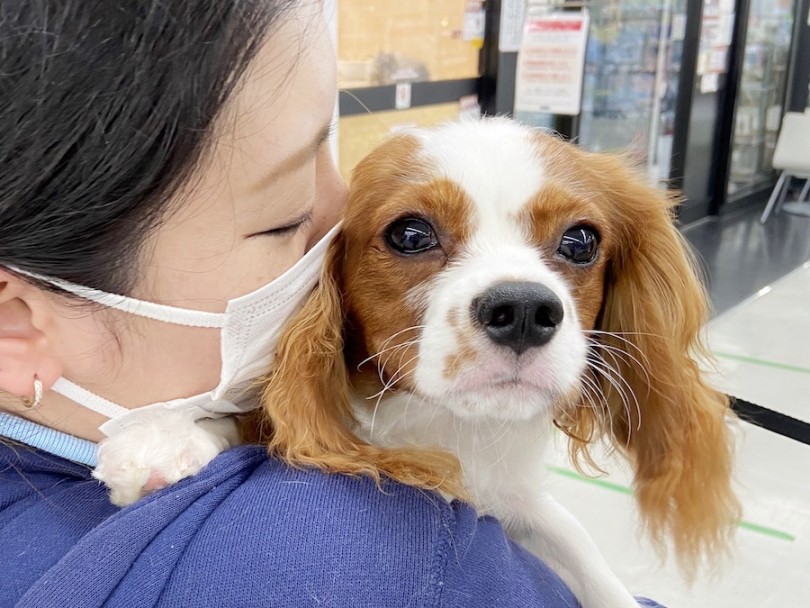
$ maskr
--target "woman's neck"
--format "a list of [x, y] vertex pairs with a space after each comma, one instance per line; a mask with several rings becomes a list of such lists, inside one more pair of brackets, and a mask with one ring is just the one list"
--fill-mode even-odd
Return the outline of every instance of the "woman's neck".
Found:
[[105, 437], [97, 428], [107, 420], [102, 416], [81, 406], [58, 394], [49, 391], [44, 397], [41, 406], [35, 410], [27, 409], [19, 398], [15, 398], [6, 394], [0, 396], [0, 411], [11, 414], [52, 429], [63, 432], [88, 441], [99, 442]]

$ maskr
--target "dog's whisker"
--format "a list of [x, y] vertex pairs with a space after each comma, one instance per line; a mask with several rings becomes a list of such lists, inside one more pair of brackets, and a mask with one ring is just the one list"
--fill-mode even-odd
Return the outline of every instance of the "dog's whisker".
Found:
[[[362, 366], [367, 363], [378, 357], [391, 348], [397, 348], [400, 344], [390, 347], [388, 346], [392, 340], [406, 332], [411, 331], [418, 331], [424, 329], [426, 325], [413, 325], [394, 333], [382, 341], [380, 350], [364, 359], [357, 364], [357, 370], [359, 371]], [[415, 338], [408, 341], [411, 342], [418, 338]]]
[[382, 388], [379, 392], [367, 397], [367, 399], [372, 399], [382, 395], [391, 389], [398, 382], [408, 375], [416, 372], [415, 368], [409, 369], [405, 369], [403, 368], [418, 358], [419, 354], [416, 354], [398, 368], [395, 371], [384, 384]]
[[416, 369], [415, 368], [405, 369], [408, 366], [414, 361], [419, 358], [418, 352], [409, 359], [400, 365], [392, 376], [389, 383], [391, 388], [395, 384], [400, 381], [407, 376], [415, 373]]
[[[637, 358], [628, 352], [617, 346], [609, 345], [596, 341], [590, 342], [592, 347], [605, 351], [608, 355], [609, 353], [615, 364], [617, 362], [617, 358], [630, 367], [634, 364], [641, 371], [644, 376], [646, 384], [648, 387], [653, 383], [645, 365]], [[649, 365], [649, 360], [644, 356], [645, 359]]]
[[[368, 399], [372, 399], [376, 397], [376, 401], [372, 416], [372, 418], [369, 436], [373, 438], [373, 431], [377, 412], [382, 400], [383, 396], [393, 387], [396, 382], [415, 370], [410, 370], [398, 378], [392, 377], [389, 381], [384, 384], [381, 390], [377, 393], [366, 398]], [[399, 373], [399, 369], [397, 373]]]
[[587, 329], [582, 331], [587, 334], [609, 335], [618, 338], [622, 336], [645, 336], [663, 339], [665, 339], [665, 336], [658, 334], [647, 332], [621, 331], [608, 331], [593, 329]]
[[383, 346], [390, 341], [406, 332], [411, 331], [426, 329], [426, 325], [420, 324], [418, 325], [413, 325], [405, 328], [395, 333], [390, 336], [383, 342]]
[[[645, 371], [646, 375], [647, 370], [651, 368], [651, 363], [649, 358], [643, 350], [631, 342], [627, 342], [627, 345], [633, 348], [638, 356], [637, 356], [628, 350], [618, 345], [606, 344], [603, 342], [599, 342], [603, 347], [617, 350], [623, 353], [628, 357], [637, 362], [639, 368]], [[649, 383], [650, 377], [648, 373], [646, 376]]]
[[[383, 359], [378, 360], [377, 373], [381, 383], [386, 384], [385, 373], [385, 368], [387, 367], [390, 360], [400, 349], [403, 352], [407, 350], [411, 345], [416, 344], [415, 340], [408, 341], [385, 350], [390, 350], [384, 361]], [[401, 362], [401, 354], [400, 356], [400, 364]]]
[[[628, 417], [628, 423], [631, 419], [630, 412], [630, 403], [628, 397], [628, 393], [633, 399], [638, 417], [637, 428], [637, 432], [640, 428], [641, 422], [641, 410], [640, 405], [631, 386], [620, 374], [603, 359], [589, 356], [588, 361], [589, 367], [604, 377], [613, 387], [619, 396]], [[622, 383], [627, 387], [627, 391], [622, 387]]]
[[597, 403], [594, 401], [598, 399], [598, 406], [604, 416], [609, 417], [608, 405], [605, 397], [599, 389], [598, 385], [595, 379], [589, 375], [584, 375], [581, 380], [584, 385], [585, 391], [584, 395], [587, 397], [592, 407], [596, 407]]
[[[588, 338], [587, 342], [590, 347], [594, 349], [610, 350], [616, 352], [622, 353], [624, 355], [630, 356], [630, 354], [618, 345], [608, 344], [601, 340], [592, 338]], [[636, 357], [632, 360], [639, 361]]]
[[370, 426], [369, 437], [371, 439], [373, 438], [374, 428], [378, 409], [381, 403], [382, 399], [386, 392], [390, 390], [394, 386], [394, 381], [392, 380], [385, 384], [384, 384], [383, 388], [377, 393], [367, 398], [368, 399], [372, 399], [376, 397], [376, 400], [372, 415], [372, 418]]
[[417, 343], [416, 341], [409, 341], [401, 344], [395, 349], [390, 350], [384, 361], [381, 361], [378, 366], [378, 370], [381, 380], [383, 380], [382, 374], [388, 366], [390, 360], [399, 352], [399, 364], [397, 367], [398, 370], [402, 364], [402, 356], [408, 351], [409, 347]]
[[[377, 393], [366, 398], [369, 399], [377, 398], [373, 409], [369, 432], [369, 440], [373, 439], [376, 416], [383, 397], [394, 385], [395, 383], [411, 373], [415, 373], [415, 369], [403, 371], [400, 367], [395, 373], [383, 386], [381, 390]], [[418, 357], [418, 354], [405, 363], [405, 366]]]
[[624, 336], [629, 335], [645, 335], [655, 337], [655, 334], [650, 334], [626, 332], [612, 332], [596, 330], [590, 330], [585, 332], [586, 335], [590, 341], [594, 341], [598, 343], [604, 343], [602, 337], [612, 338], [623, 343], [634, 350], [649, 363], [647, 359], [646, 354], [642, 348], [638, 346], [635, 342]]
[[402, 343], [398, 343], [394, 345], [383, 348], [380, 350], [362, 360], [357, 366], [358, 371], [360, 371], [360, 367], [373, 360], [380, 357], [387, 352], [401, 348], [404, 344], [408, 344], [415, 343], [417, 339], [413, 339]]
[[[650, 362], [645, 352], [636, 344], [633, 341], [626, 338], [618, 332], [608, 332], [604, 331], [590, 330], [587, 334], [595, 334], [601, 336], [605, 336], [613, 338], [622, 342], [636, 351], [645, 362], [647, 366], [650, 366]], [[602, 341], [594, 339], [589, 335], [589, 343], [609, 346]], [[654, 335], [652, 334], [646, 334], [638, 333], [638, 335]], [[631, 332], [622, 332], [628, 336]]]
[[[412, 326], [404, 330], [397, 332], [382, 342], [380, 353], [387, 351], [388, 346], [394, 339], [399, 337], [407, 331], [415, 331], [420, 330], [425, 327], [420, 325], [418, 326]], [[407, 339], [406, 341], [410, 341], [418, 339], [418, 335], [417, 337]]]
[[[406, 352], [408, 352], [410, 346], [418, 344], [418, 340], [413, 340], [406, 343], [408, 347], [399, 350], [399, 356], [398, 363], [396, 367], [397, 371], [402, 369], [403, 365], [402, 359]], [[392, 351], [389, 356], [386, 360], [386, 365], [388, 364], [388, 360], [392, 358], [397, 351]], [[417, 357], [418, 355], [418, 349], [417, 351]], [[395, 374], [397, 373], [395, 370]]]
[[596, 379], [588, 375], [584, 375], [581, 379], [587, 390], [583, 394], [589, 402], [591, 407], [596, 411], [600, 413], [601, 418], [599, 425], [603, 429], [606, 420], [609, 427], [610, 436], [613, 436], [613, 418], [610, 414], [610, 409], [604, 394], [599, 388]]
[[[591, 355], [597, 357], [604, 363], [609, 366], [614, 373], [628, 384], [616, 365], [619, 360], [629, 367], [633, 367], [633, 362], [643, 374], [646, 380], [647, 386], [650, 386], [651, 382], [650, 376], [642, 362], [627, 352], [617, 346], [607, 345], [600, 342], [591, 342], [592, 349]], [[605, 359], [602, 352], [596, 352], [600, 350], [609, 355], [613, 361], [614, 365], [610, 366]]]
[[[627, 382], [618, 372], [603, 359], [596, 360], [589, 358], [589, 363], [593, 369], [601, 374], [613, 387], [617, 391], [629, 420], [630, 420], [630, 405], [628, 397], [628, 393], [632, 397], [635, 404], [638, 415], [638, 424], [641, 425], [641, 414], [640, 405], [631, 386]], [[627, 387], [628, 391], [623, 388]]]
[[377, 412], [382, 400], [383, 392], [380, 392], [373, 409], [372, 414], [369, 430], [369, 440], [373, 442]]
[[410, 344], [414, 341], [408, 340], [404, 342], [398, 342], [395, 344], [379, 350], [372, 355], [364, 359], [358, 364], [358, 368], [362, 365], [367, 363], [373, 359], [377, 359], [386, 353], [397, 350], [398, 348], [402, 348], [403, 344]]

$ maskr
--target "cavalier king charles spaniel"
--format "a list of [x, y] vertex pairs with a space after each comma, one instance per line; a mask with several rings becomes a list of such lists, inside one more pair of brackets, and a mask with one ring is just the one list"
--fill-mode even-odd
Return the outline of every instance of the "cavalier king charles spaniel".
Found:
[[295, 466], [313, 466], [334, 472], [386, 478], [468, 500], [481, 513], [498, 517], [509, 534], [556, 570], [585, 608], [620, 608], [638, 605], [609, 568], [583, 527], [547, 493], [544, 454], [555, 426], [568, 435], [573, 462], [593, 462], [587, 450], [604, 439], [633, 465], [635, 493], [644, 523], [660, 548], [669, 537], [688, 572], [700, 557], [725, 548], [739, 517], [739, 506], [731, 487], [732, 449], [727, 396], [707, 385], [698, 362], [710, 359], [701, 337], [708, 303], [687, 246], [671, 221], [676, 199], [654, 186], [620, 157], [587, 152], [555, 136], [500, 118], [458, 122], [394, 135], [355, 168], [342, 227], [330, 250], [319, 287], [285, 332], [263, 395], [264, 435], [271, 451]]

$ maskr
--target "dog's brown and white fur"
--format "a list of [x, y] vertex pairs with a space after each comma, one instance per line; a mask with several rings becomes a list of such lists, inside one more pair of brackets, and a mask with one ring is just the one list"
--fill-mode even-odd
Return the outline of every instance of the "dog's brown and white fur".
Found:
[[510, 534], [554, 567], [586, 608], [636, 606], [634, 600], [610, 570], [582, 526], [546, 492], [543, 453], [555, 424], [570, 436], [572, 456], [588, 458], [588, 446], [603, 437], [632, 462], [640, 511], [656, 542], [670, 536], [684, 564], [726, 545], [740, 509], [730, 486], [732, 450], [726, 397], [705, 384], [695, 358], [706, 357], [699, 332], [707, 317], [706, 298], [683, 241], [670, 219], [674, 200], [650, 185], [619, 157], [589, 153], [554, 137], [503, 119], [483, 119], [396, 135], [361, 162], [355, 170], [342, 230], [331, 247], [320, 287], [286, 331], [263, 397], [266, 432], [271, 451], [293, 463], [347, 473], [381, 476], [467, 498], [482, 512], [498, 516]]

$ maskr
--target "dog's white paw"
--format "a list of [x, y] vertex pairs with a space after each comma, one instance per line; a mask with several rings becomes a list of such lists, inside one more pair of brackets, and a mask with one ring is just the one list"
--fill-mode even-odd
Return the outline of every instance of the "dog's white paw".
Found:
[[142, 417], [128, 429], [102, 441], [99, 446], [97, 464], [92, 475], [109, 487], [111, 503], [119, 506], [128, 506], [149, 493], [197, 473], [222, 451], [239, 442], [236, 421], [231, 417], [193, 421], [186, 413], [159, 411], [155, 412], [144, 412]]

